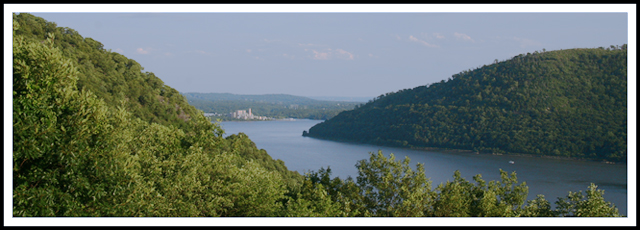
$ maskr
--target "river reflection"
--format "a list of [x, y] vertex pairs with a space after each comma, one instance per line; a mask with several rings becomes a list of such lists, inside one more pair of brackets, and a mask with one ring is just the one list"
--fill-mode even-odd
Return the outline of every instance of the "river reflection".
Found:
[[288, 169], [303, 174], [309, 171], [317, 171], [321, 168], [331, 167], [333, 177], [337, 176], [344, 179], [350, 176], [355, 179], [358, 175], [355, 165], [359, 160], [368, 159], [369, 153], [381, 150], [386, 157], [393, 153], [397, 160], [409, 157], [413, 167], [419, 162], [424, 164], [427, 177], [432, 180], [432, 188], [453, 178], [454, 171], [459, 170], [465, 179], [471, 181], [474, 175], [481, 174], [483, 179], [487, 181], [500, 179], [499, 169], [516, 173], [519, 182], [526, 182], [529, 188], [528, 200], [534, 199], [537, 194], [543, 194], [552, 204], [559, 197], [566, 197], [569, 191], [585, 191], [591, 183], [595, 183], [599, 189], [605, 190], [605, 200], [614, 203], [622, 215], [627, 214], [627, 164], [607, 164], [596, 162], [521, 156], [478, 154], [467, 152], [450, 152], [416, 150], [321, 140], [302, 136], [302, 132], [322, 121], [314, 120], [297, 120], [293, 121], [220, 122], [227, 135], [243, 132], [261, 149], [265, 149], [272, 158], [283, 160]]

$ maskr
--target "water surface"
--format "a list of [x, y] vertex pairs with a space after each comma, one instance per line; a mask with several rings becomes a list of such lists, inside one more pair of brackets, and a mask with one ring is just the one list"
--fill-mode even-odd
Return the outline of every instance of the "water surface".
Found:
[[569, 191], [586, 191], [590, 183], [594, 183], [605, 192], [605, 200], [614, 203], [622, 215], [627, 214], [627, 164], [606, 164], [598, 162], [519, 156], [480, 154], [465, 152], [450, 152], [417, 150], [340, 142], [323, 140], [302, 136], [303, 131], [322, 121], [316, 120], [302, 120], [282, 121], [220, 122], [227, 135], [243, 132], [261, 149], [265, 149], [272, 158], [283, 160], [288, 169], [303, 174], [310, 171], [317, 171], [321, 168], [331, 167], [332, 175], [345, 179], [349, 176], [355, 179], [359, 174], [355, 166], [358, 161], [369, 158], [369, 153], [382, 150], [384, 155], [394, 154], [397, 160], [409, 157], [413, 167], [419, 162], [424, 164], [427, 177], [432, 181], [432, 190], [439, 184], [453, 179], [453, 172], [458, 169], [466, 180], [471, 181], [474, 175], [480, 174], [485, 181], [500, 180], [499, 169], [516, 173], [519, 182], [526, 182], [529, 188], [528, 200], [534, 199], [537, 194], [543, 194], [547, 200], [553, 203], [560, 197], [566, 197]]

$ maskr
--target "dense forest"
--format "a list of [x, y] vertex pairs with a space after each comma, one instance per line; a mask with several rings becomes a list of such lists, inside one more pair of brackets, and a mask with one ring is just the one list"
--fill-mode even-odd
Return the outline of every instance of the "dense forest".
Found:
[[272, 215], [269, 208], [255, 210], [262, 201], [273, 205], [287, 191], [286, 186], [294, 188], [305, 179], [297, 172], [289, 171], [281, 160], [274, 160], [264, 150], [258, 149], [244, 133], [222, 138], [224, 131], [205, 117], [174, 89], [166, 85], [152, 73], [144, 72], [138, 63], [119, 54], [105, 50], [100, 43], [90, 38], [84, 38], [72, 29], [57, 27], [55, 23], [24, 13], [14, 15], [13, 125], [14, 175], [14, 216], [229, 216]]
[[441, 82], [381, 95], [352, 111], [346, 111], [305, 131], [303, 135], [327, 139], [418, 148], [429, 147], [470, 150], [478, 152], [544, 155], [562, 157], [583, 158], [623, 162], [627, 160], [627, 54], [626, 45], [603, 48], [558, 50], [522, 54], [501, 62], [497, 60], [492, 64], [461, 72]]
[[362, 103], [356, 102], [348, 102], [326, 101], [316, 100], [304, 97], [282, 94], [254, 95], [239, 95], [227, 93], [183, 93], [189, 103], [198, 109], [208, 113], [226, 114], [240, 110], [246, 110], [250, 107], [254, 115], [276, 118], [286, 118], [307, 119], [326, 120], [345, 110], [350, 110]]
[[396, 160], [392, 154], [387, 157], [380, 152], [358, 162], [359, 176], [355, 179], [332, 178], [330, 168], [301, 174], [287, 170], [283, 161], [273, 159], [242, 133], [223, 138], [224, 130], [203, 116], [203, 112], [191, 107], [182, 96], [151, 73], [145, 72], [135, 61], [104, 49], [100, 43], [90, 38], [84, 38], [71, 29], [56, 27], [55, 23], [25, 13], [13, 14], [13, 82], [12, 103], [13, 127], [12, 212], [14, 217], [202, 217], [316, 217], [416, 216], [433, 217], [495, 216], [513, 217], [620, 216], [614, 205], [604, 200], [596, 185], [589, 186], [585, 192], [570, 192], [566, 197], [558, 198], [555, 208], [542, 196], [526, 202], [528, 190], [525, 182], [518, 182], [515, 173], [500, 172], [501, 180], [486, 182], [478, 174], [469, 182], [458, 172], [453, 172], [453, 180], [432, 188], [422, 165], [410, 166], [410, 159]]

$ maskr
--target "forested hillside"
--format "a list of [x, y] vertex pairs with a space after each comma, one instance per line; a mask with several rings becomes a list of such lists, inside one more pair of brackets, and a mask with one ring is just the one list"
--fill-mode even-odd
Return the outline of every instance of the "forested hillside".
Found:
[[294, 192], [304, 178], [301, 174], [287, 170], [282, 160], [274, 160], [263, 150], [258, 149], [244, 133], [222, 138], [224, 131], [187, 102], [176, 90], [166, 85], [152, 73], [144, 72], [138, 63], [119, 54], [104, 50], [100, 43], [90, 38], [84, 38], [72, 29], [56, 27], [55, 23], [25, 13], [14, 14], [13, 137], [13, 158], [14, 216], [271, 216], [286, 192]]
[[256, 216], [260, 217], [375, 216], [546, 216], [620, 216], [614, 205], [603, 200], [602, 191], [592, 184], [585, 193], [571, 193], [557, 201], [558, 207], [552, 210], [549, 202], [541, 196], [526, 202], [528, 188], [524, 182], [518, 182], [515, 173], [499, 172], [502, 180], [486, 182], [477, 174], [473, 183], [466, 180], [457, 172], [453, 172], [454, 180], [432, 188], [422, 166], [410, 167], [408, 158], [397, 162], [392, 154], [388, 159], [381, 152], [357, 163], [360, 175], [355, 179], [330, 178], [330, 169], [300, 175], [287, 169], [282, 161], [273, 159], [242, 133], [223, 138], [224, 130], [204, 117], [202, 112], [192, 107], [171, 87], [164, 85], [151, 73], [141, 72], [142, 68], [132, 60], [103, 49], [99, 42], [89, 38], [83, 38], [71, 29], [58, 27], [53, 23], [29, 14], [13, 14], [13, 66], [12, 117], [13, 125], [12, 200], [14, 217], [237, 217]]
[[76, 84], [79, 90], [86, 89], [90, 91], [110, 105], [119, 105], [122, 101], [127, 110], [143, 120], [166, 125], [174, 125], [183, 129], [188, 127], [187, 121], [198, 114], [194, 107], [189, 105], [182, 95], [176, 90], [164, 84], [163, 81], [150, 72], [145, 72], [143, 67], [139, 63], [120, 54], [103, 48], [103, 44], [91, 38], [84, 38], [73, 29], [59, 27], [53, 22], [48, 22], [41, 18], [28, 14], [19, 14], [14, 16], [20, 27], [15, 32], [17, 36], [22, 36], [25, 40], [39, 42], [44, 41], [50, 32], [55, 38], [54, 47], [60, 50], [64, 57], [73, 61], [78, 71]]
[[183, 93], [191, 105], [207, 113], [227, 114], [239, 110], [246, 110], [250, 107], [254, 115], [276, 118], [286, 118], [309, 119], [325, 120], [334, 116], [343, 111], [353, 109], [360, 102], [348, 102], [326, 101], [316, 100], [304, 97], [282, 94], [254, 95], [240, 95], [225, 93]]
[[343, 112], [337, 116], [313, 127], [304, 135], [328, 139], [410, 147], [429, 147], [463, 149], [482, 152], [527, 154], [625, 161], [627, 157], [627, 56], [626, 45], [619, 47], [613, 46], [606, 48], [560, 50], [522, 54], [506, 60], [456, 74], [446, 81], [382, 95], [355, 110]]

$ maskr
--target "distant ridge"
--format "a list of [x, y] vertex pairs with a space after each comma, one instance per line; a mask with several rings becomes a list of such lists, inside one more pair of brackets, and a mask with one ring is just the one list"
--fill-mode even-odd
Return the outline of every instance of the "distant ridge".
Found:
[[188, 97], [196, 99], [219, 100], [247, 100], [258, 101], [279, 102], [283, 102], [287, 101], [292, 102], [309, 102], [309, 99], [316, 101], [332, 101], [355, 102], [367, 102], [376, 97], [349, 97], [327, 96], [318, 96], [310, 97], [300, 96], [285, 94], [244, 94], [222, 93], [211, 93], [189, 92], [181, 93]]
[[324, 96], [316, 96], [314, 97], [309, 97], [309, 98], [317, 100], [332, 101], [336, 101], [355, 102], [367, 102], [375, 97], [344, 97]]
[[260, 102], [289, 103], [309, 103], [317, 100], [306, 97], [283, 94], [243, 94], [221, 93], [206, 93], [189, 92], [185, 93], [181, 93], [189, 99], [199, 99], [211, 101], [227, 101], [240, 100]]
[[246, 110], [251, 108], [254, 115], [276, 118], [320, 119], [325, 120], [337, 115], [339, 112], [352, 109], [357, 105], [362, 104], [361, 102], [352, 102], [336, 101], [318, 100], [305, 97], [281, 94], [246, 95], [226, 93], [182, 93], [186, 98], [190, 104], [206, 113], [227, 114], [239, 110]]

